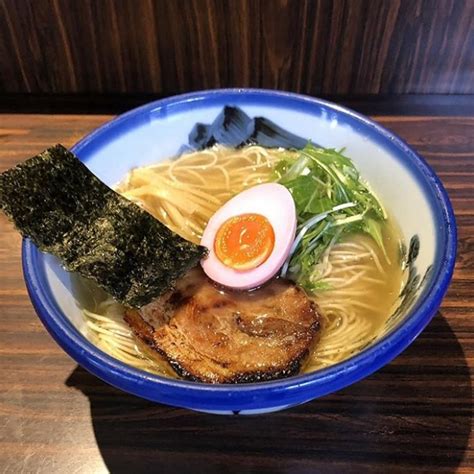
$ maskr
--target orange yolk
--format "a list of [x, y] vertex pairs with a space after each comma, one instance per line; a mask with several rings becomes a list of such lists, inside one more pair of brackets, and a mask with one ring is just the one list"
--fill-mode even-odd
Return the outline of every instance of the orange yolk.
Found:
[[273, 228], [267, 218], [258, 214], [243, 214], [231, 218], [224, 222], [216, 233], [214, 244], [214, 250], [217, 257], [224, 265], [240, 271], [247, 270], [255, 268], [265, 262], [272, 252], [275, 242], [275, 236]]

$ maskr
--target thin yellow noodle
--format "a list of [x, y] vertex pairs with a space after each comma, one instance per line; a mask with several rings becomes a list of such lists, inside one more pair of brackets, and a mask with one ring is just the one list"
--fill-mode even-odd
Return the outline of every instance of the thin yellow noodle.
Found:
[[220, 201], [211, 194], [200, 189], [195, 189], [194, 187], [190, 187], [185, 184], [181, 183], [174, 183], [163, 179], [162, 181], [158, 181], [154, 184], [152, 192], [156, 192], [156, 187], [162, 187], [167, 190], [167, 187], [171, 187], [172, 189], [181, 190], [185, 196], [192, 194], [195, 199], [199, 201], [201, 205], [209, 207], [211, 203], [220, 205]]
[[343, 265], [345, 262], [335, 262], [331, 261], [332, 265], [331, 277], [338, 278], [342, 278], [338, 275], [348, 275], [361, 273], [368, 270], [372, 268], [373, 265], [368, 264], [362, 265], [352, 265], [346, 269], [340, 267], [337, 265]]
[[382, 279], [373, 278], [365, 276], [363, 279], [365, 280], [363, 281], [373, 284], [385, 284], [385, 281]]
[[190, 198], [187, 202], [185, 195], [179, 193], [175, 193], [175, 200], [170, 196], [163, 195], [163, 204], [167, 211], [172, 213], [173, 216], [177, 214], [170, 210], [171, 209], [180, 213], [181, 217], [189, 215], [199, 215], [206, 218], [209, 213], [212, 213], [212, 209], [203, 206], [196, 200], [193, 202]]
[[216, 171], [217, 169], [221, 171], [224, 177], [225, 187], [225, 188], [229, 188], [230, 186], [230, 177], [228, 171], [222, 166], [217, 166], [215, 167]]
[[170, 162], [170, 170], [184, 166], [190, 169], [197, 169], [202, 170], [213, 167], [216, 163], [218, 159], [217, 153], [208, 151], [204, 151], [199, 154], [201, 157], [201, 161], [194, 159], [192, 155], [185, 155], [178, 160]]
[[172, 202], [177, 198], [181, 201], [185, 201], [189, 198], [189, 194], [192, 194], [196, 205], [211, 210], [217, 205], [219, 205], [219, 201], [212, 196], [198, 190], [185, 190], [176, 186], [171, 183], [162, 182], [158, 182], [156, 187], [149, 185], [140, 187], [123, 193], [126, 198], [133, 198], [144, 201], [156, 198], [159, 199], [165, 199]]
[[[271, 181], [275, 164], [290, 153], [286, 150], [270, 150], [257, 146], [251, 146], [242, 149], [230, 150], [218, 147], [185, 155], [176, 159], [133, 170], [116, 189], [155, 216], [171, 229], [191, 241], [199, 243], [206, 224], [215, 211], [234, 195], [258, 183]], [[304, 371], [318, 370], [344, 360], [368, 345], [385, 330], [384, 323], [395, 303], [387, 300], [381, 317], [380, 295], [389, 295], [390, 280], [391, 268], [372, 239], [355, 236], [331, 246], [330, 250], [323, 254], [317, 266], [320, 281], [325, 283], [327, 290], [317, 292], [314, 298], [320, 309], [322, 317], [322, 329], [320, 341], [307, 360]], [[155, 354], [149, 355], [146, 348], [136, 340], [123, 318], [123, 308], [109, 297], [97, 303], [94, 311], [83, 311], [90, 337], [99, 348], [126, 363], [146, 371], [170, 377], [176, 376], [170, 367]]]
[[167, 224], [173, 225], [173, 227], [177, 228], [181, 227], [180, 226], [184, 221], [184, 220], [182, 216], [175, 206], [170, 203], [166, 201], [165, 200], [162, 204], [163, 207], [166, 211], [169, 217], [169, 221]]
[[187, 175], [187, 177], [188, 181], [190, 176], [191, 177], [195, 179], [195, 182], [189, 181], [188, 182], [190, 186], [190, 187], [206, 185], [206, 181], [199, 173], [194, 170], [186, 169], [181, 170], [182, 175]]

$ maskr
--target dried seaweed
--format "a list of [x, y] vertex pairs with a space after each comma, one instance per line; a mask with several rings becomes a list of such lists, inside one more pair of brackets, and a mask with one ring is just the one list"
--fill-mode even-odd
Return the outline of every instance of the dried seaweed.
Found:
[[140, 307], [146, 304], [172, 286], [174, 282], [205, 255], [207, 249], [184, 240], [135, 204], [122, 197], [99, 180], [91, 171], [63, 146], [57, 145], [0, 175], [0, 208], [11, 218], [22, 235], [31, 239], [41, 250], [58, 256], [67, 270], [76, 272], [96, 282], [117, 300], [129, 306]]

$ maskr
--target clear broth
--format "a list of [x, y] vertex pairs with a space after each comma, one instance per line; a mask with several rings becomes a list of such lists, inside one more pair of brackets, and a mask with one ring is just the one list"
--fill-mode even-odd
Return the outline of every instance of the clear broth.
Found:
[[[390, 218], [383, 227], [383, 236], [386, 248], [386, 256], [370, 237], [360, 234], [348, 236], [334, 248], [328, 257], [333, 269], [328, 278], [330, 288], [319, 292], [313, 296], [320, 308], [324, 318], [321, 337], [302, 370], [308, 372], [326, 367], [346, 359], [369, 345], [383, 333], [385, 324], [397, 306], [404, 277], [400, 255], [401, 234], [395, 221]], [[219, 207], [235, 194], [249, 187], [271, 180], [274, 163], [291, 153], [285, 150], [267, 150], [256, 146], [238, 150], [219, 148], [198, 152], [152, 166], [140, 168], [132, 171], [118, 187], [118, 191], [144, 208], [170, 228], [189, 240], [198, 242], [208, 220]], [[100, 349], [132, 366], [167, 377], [177, 377], [165, 360], [136, 339], [123, 319], [123, 308], [106, 295], [95, 289], [93, 301], [84, 312], [88, 335]]]

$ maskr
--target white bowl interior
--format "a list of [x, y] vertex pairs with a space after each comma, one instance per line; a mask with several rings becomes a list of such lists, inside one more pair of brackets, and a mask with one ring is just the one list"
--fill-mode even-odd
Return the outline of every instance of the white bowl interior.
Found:
[[[250, 116], [262, 116], [268, 118], [286, 130], [326, 147], [345, 148], [346, 155], [353, 159], [363, 176], [370, 184], [399, 225], [407, 246], [413, 235], [419, 235], [420, 247], [416, 265], [419, 274], [424, 275], [427, 269], [434, 262], [437, 236], [430, 204], [407, 165], [388, 150], [382, 147], [361, 127], [351, 126], [339, 115], [328, 109], [322, 109], [319, 115], [300, 110], [291, 110], [269, 105], [237, 105]], [[168, 106], [163, 108], [158, 106], [148, 114], [148, 120], [125, 133], [116, 135], [114, 139], [95, 149], [89, 156], [80, 155], [90, 169], [108, 185], [115, 185], [132, 168], [157, 162], [176, 155], [181, 146], [188, 142], [188, 134], [197, 122], [211, 123], [222, 110], [223, 104], [213, 106], [200, 105], [185, 111]], [[73, 325], [84, 334], [84, 322], [73, 293], [70, 275], [63, 270], [56, 259], [47, 255], [45, 266], [48, 283], [60, 308]]]

